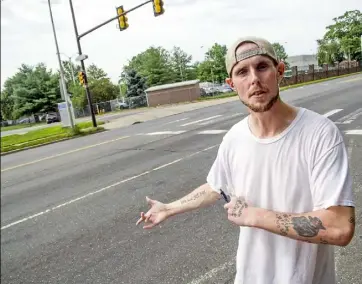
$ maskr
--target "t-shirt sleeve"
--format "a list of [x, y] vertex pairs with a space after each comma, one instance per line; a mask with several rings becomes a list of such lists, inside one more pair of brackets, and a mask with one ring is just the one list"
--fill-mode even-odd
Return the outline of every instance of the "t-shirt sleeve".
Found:
[[342, 140], [319, 155], [314, 164], [311, 174], [311, 188], [314, 205], [314, 210], [325, 209], [332, 206], [355, 206], [353, 199], [352, 180], [350, 173], [348, 158], [348, 154], [345, 145]]
[[221, 193], [220, 189], [222, 189], [226, 194], [230, 194], [228, 191], [228, 178], [227, 161], [225, 147], [225, 141], [223, 140], [219, 147], [216, 158], [213, 163], [209, 172], [207, 176], [207, 182], [211, 188], [215, 191], [219, 193]]

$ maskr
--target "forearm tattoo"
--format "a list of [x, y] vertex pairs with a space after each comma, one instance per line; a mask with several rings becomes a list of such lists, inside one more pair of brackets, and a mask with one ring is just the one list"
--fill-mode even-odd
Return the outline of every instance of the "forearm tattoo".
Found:
[[350, 217], [349, 221], [351, 224], [355, 224], [355, 217]]
[[191, 202], [206, 194], [206, 190], [205, 190], [198, 192], [194, 194], [189, 197], [185, 197], [187, 198], [181, 200], [181, 204], [183, 204]]
[[234, 217], [240, 217], [242, 214], [243, 209], [247, 208], [248, 206], [248, 205], [244, 198], [240, 197], [239, 196], [236, 200], [236, 203], [233, 208], [231, 216], [232, 215]]
[[[320, 230], [327, 230], [323, 225], [321, 220], [317, 217], [307, 216], [309, 217], [301, 216], [297, 217], [293, 217], [289, 214], [282, 214], [276, 213], [276, 223], [281, 235], [285, 236], [288, 234], [290, 226], [293, 226], [293, 228], [299, 236], [306, 237], [313, 237], [317, 236]], [[322, 242], [325, 241], [321, 239]]]

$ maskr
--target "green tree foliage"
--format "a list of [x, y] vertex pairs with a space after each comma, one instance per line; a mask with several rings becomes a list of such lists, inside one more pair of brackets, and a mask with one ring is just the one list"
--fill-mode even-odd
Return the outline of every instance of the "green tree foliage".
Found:
[[318, 40], [318, 53], [317, 55], [319, 63], [332, 63], [335, 61], [341, 61], [345, 59], [356, 60], [362, 60], [361, 55], [361, 39], [360, 39], [362, 32], [362, 13], [358, 10], [354, 10], [350, 11], [347, 11], [342, 15], [333, 19], [334, 23], [326, 27], [327, 31], [322, 39]]
[[5, 111], [6, 117], [16, 119], [21, 117], [39, 113], [43, 113], [56, 110], [57, 104], [61, 99], [59, 84], [59, 78], [58, 74], [54, 74], [51, 70], [47, 70], [46, 66], [42, 62], [34, 67], [23, 64], [15, 75], [5, 81], [4, 86], [5, 99], [12, 100], [13, 104], [11, 115], [9, 115], [9, 111]]
[[225, 64], [225, 57], [227, 50], [226, 45], [221, 45], [216, 43], [206, 52], [204, 61], [198, 65], [198, 71], [197, 69], [198, 78], [202, 81], [208, 81], [220, 83], [224, 83], [226, 78], [228, 77]]
[[147, 87], [146, 83], [146, 79], [138, 74], [136, 70], [129, 69], [123, 73], [123, 82], [127, 87], [126, 94], [125, 92], [125, 97], [136, 97], [144, 95], [144, 91], [145, 91]]
[[124, 67], [124, 71], [134, 70], [143, 77], [145, 77], [147, 81], [148, 86], [160, 85], [162, 84], [171, 83], [175, 81], [175, 73], [173, 69], [170, 53], [165, 49], [161, 47], [151, 47], [143, 52], [133, 57], [130, 61], [128, 65]]
[[288, 56], [283, 45], [279, 43], [273, 43], [272, 45], [276, 53], [279, 60], [283, 61], [286, 65], [286, 69], [288, 69], [290, 68], [289, 63], [285, 60], [287, 60]]
[[176, 82], [191, 80], [197, 79], [196, 78], [196, 72], [195, 68], [196, 67], [191, 64], [192, 58], [192, 56], [187, 54], [187, 53], [180, 48], [175, 46], [172, 50], [171, 53], [171, 62]]
[[1, 99], [0, 103], [1, 109], [1, 120], [13, 120], [14, 118], [13, 114], [14, 106], [14, 101], [12, 97], [10, 96], [8, 92], [4, 91], [2, 92], [1, 93]]
[[88, 82], [96, 81], [97, 80], [106, 79], [107, 77], [107, 73], [102, 69], [98, 67], [94, 64], [91, 64], [87, 69], [87, 76]]

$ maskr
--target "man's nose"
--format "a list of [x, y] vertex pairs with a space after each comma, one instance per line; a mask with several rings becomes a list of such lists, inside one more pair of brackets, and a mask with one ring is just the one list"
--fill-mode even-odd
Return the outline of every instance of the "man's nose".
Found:
[[260, 82], [259, 73], [258, 75], [257, 70], [253, 69], [251, 70], [250, 71], [250, 79], [252, 84], [254, 85], [259, 83]]

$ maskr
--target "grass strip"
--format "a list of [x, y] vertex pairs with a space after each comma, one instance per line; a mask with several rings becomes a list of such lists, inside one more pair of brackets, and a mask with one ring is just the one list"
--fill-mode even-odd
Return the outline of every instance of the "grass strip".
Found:
[[[1, 152], [4, 153], [8, 152], [50, 143], [66, 139], [75, 138], [73, 137], [83, 136], [99, 132], [104, 130], [104, 128], [99, 126], [95, 128], [92, 126], [92, 122], [82, 122], [77, 124], [74, 130], [70, 128], [63, 128], [61, 125], [37, 130], [34, 130], [22, 135], [17, 134], [6, 136], [1, 138]], [[104, 124], [103, 120], [96, 123], [100, 125]]]

